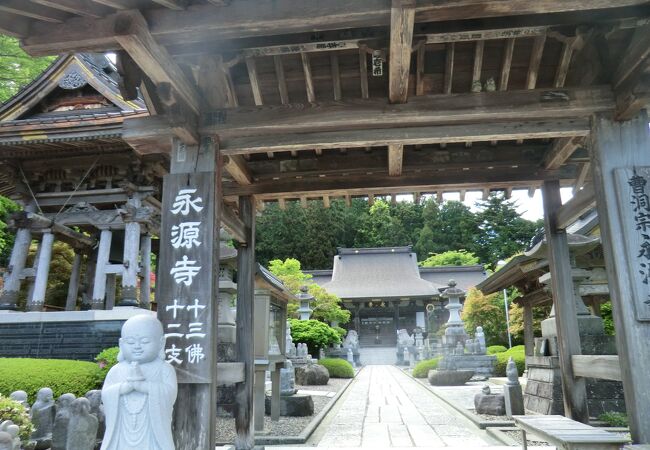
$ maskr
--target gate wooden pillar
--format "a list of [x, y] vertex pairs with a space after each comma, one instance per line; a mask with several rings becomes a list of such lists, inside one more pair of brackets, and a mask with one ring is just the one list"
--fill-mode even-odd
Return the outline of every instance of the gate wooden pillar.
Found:
[[213, 450], [215, 446], [216, 422], [216, 396], [217, 304], [219, 260], [219, 234], [221, 199], [221, 163], [217, 145], [212, 138], [202, 137], [199, 146], [187, 146], [174, 138], [172, 146], [170, 174], [164, 177], [159, 269], [158, 316], [163, 324], [166, 335], [165, 359], [177, 370], [178, 393], [173, 416], [173, 434], [176, 449]]
[[589, 416], [587, 402], [586, 383], [584, 378], [576, 378], [573, 373], [572, 356], [581, 354], [581, 344], [577, 316], [575, 294], [566, 231], [557, 229], [557, 213], [561, 205], [560, 188], [559, 180], [545, 181], [542, 187], [544, 211], [545, 237], [548, 245], [548, 256], [556, 323], [560, 366], [562, 374], [562, 385], [565, 413], [571, 419], [585, 423], [589, 423]]
[[647, 399], [650, 394], [650, 353], [648, 349], [648, 341], [650, 337], [650, 254], [647, 250], [650, 246], [650, 206], [648, 202], [650, 191], [650, 141], [647, 115], [644, 111], [628, 122], [616, 122], [604, 115], [595, 116], [592, 122], [591, 140], [592, 166], [596, 199], [616, 332], [616, 338], [631, 435], [635, 443], [650, 444], [650, 404]]
[[254, 199], [250, 196], [240, 196], [239, 201], [239, 211], [240, 217], [245, 227], [246, 243], [240, 246], [238, 250], [237, 306], [236, 337], [239, 361], [244, 363], [244, 382], [237, 384], [235, 415], [236, 438], [234, 443], [237, 450], [248, 450], [254, 448], [253, 390], [255, 371], [253, 342], [254, 292], [254, 284], [256, 268], [255, 257], [255, 218]]

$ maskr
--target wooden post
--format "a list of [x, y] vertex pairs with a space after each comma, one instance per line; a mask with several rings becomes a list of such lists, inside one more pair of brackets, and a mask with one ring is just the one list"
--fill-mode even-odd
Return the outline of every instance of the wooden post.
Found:
[[254, 282], [256, 268], [254, 248], [255, 224], [254, 199], [250, 196], [240, 196], [239, 200], [240, 218], [244, 224], [246, 236], [246, 244], [241, 246], [238, 250], [237, 310], [237, 345], [239, 361], [244, 363], [245, 382], [237, 384], [235, 415], [236, 438], [234, 443], [237, 450], [248, 450], [254, 448], [253, 389], [255, 371], [253, 345]]
[[562, 384], [565, 413], [571, 419], [585, 423], [589, 422], [586, 391], [586, 383], [584, 378], [576, 378], [573, 373], [572, 356], [581, 354], [581, 345], [578, 324], [574, 286], [570, 261], [569, 249], [565, 230], [558, 230], [556, 226], [557, 222], [557, 213], [561, 205], [560, 185], [558, 180], [545, 181], [542, 188], [544, 211], [545, 237], [548, 245], [548, 255], [556, 323], [560, 366], [562, 374]]
[[[140, 224], [132, 220], [125, 223], [125, 229], [123, 261], [124, 268], [122, 276], [122, 297], [117, 306], [138, 306], [137, 287], [139, 250], [140, 242]], [[127, 201], [127, 205], [137, 208], [140, 207], [141, 202], [137, 195], [135, 195]]]
[[177, 369], [178, 391], [172, 422], [175, 449], [213, 450], [215, 446], [216, 420], [216, 374], [219, 244], [221, 173], [222, 166], [217, 145], [212, 138], [202, 137], [199, 146], [187, 146], [177, 139], [173, 139], [170, 172], [164, 179], [160, 254], [159, 265], [158, 314], [166, 333], [166, 360]]
[[524, 304], [523, 307], [524, 333], [524, 338], [525, 352], [526, 356], [533, 356], [534, 352], [534, 340], [533, 317], [533, 309], [532, 305], [528, 304]]
[[78, 295], [79, 286], [81, 274], [82, 254], [75, 252], [73, 264], [71, 270], [70, 278], [67, 297], [65, 311], [74, 311], [76, 308], [76, 303]]
[[644, 282], [648, 267], [648, 255], [640, 250], [645, 241], [643, 227], [638, 225], [638, 219], [649, 212], [643, 202], [636, 212], [637, 200], [644, 201], [650, 193], [647, 183], [650, 164], [650, 139], [647, 114], [642, 112], [630, 121], [618, 123], [603, 115], [596, 116], [592, 121], [591, 143], [593, 179], [611, 300], [627, 411], [632, 438], [635, 443], [650, 444], [650, 404], [647, 399], [650, 394], [650, 360], [648, 356], [648, 337], [650, 333], [650, 288]]
[[17, 302], [21, 284], [21, 276], [25, 266], [29, 251], [30, 244], [32, 239], [30, 230], [26, 228], [19, 228], [16, 234], [7, 272], [4, 279], [4, 288], [0, 300], [0, 310], [13, 310], [17, 309]]
[[49, 273], [49, 268], [52, 254], [52, 250], [54, 239], [54, 235], [50, 230], [43, 233], [40, 249], [34, 283], [34, 289], [31, 297], [28, 303], [28, 311], [42, 311], [44, 305]]
[[101, 230], [99, 246], [95, 267], [95, 274], [92, 293], [92, 309], [103, 309], [106, 290], [106, 267], [109, 262], [112, 234], [111, 230], [105, 229]]
[[281, 369], [279, 364], [276, 364], [273, 371], [271, 373], [272, 390], [271, 411], [271, 421], [279, 421], [281, 412], [280, 407], [281, 407], [280, 402], [281, 402], [280, 395], [280, 381]]
[[151, 279], [151, 234], [146, 234], [141, 237], [140, 249], [141, 247], [141, 264], [142, 270], [140, 288], [140, 306], [145, 309], [150, 309]]

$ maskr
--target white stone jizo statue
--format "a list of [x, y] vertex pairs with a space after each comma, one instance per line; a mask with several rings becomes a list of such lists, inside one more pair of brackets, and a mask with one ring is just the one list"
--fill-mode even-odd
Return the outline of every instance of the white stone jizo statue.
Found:
[[177, 394], [177, 382], [174, 368], [166, 362], [164, 354], [165, 342], [162, 324], [155, 317], [147, 315], [138, 315], [127, 320], [122, 329], [119, 343], [120, 351], [117, 364], [108, 372], [102, 391], [102, 399], [104, 406], [106, 429], [101, 450], [175, 450], [171, 428], [173, 407]]

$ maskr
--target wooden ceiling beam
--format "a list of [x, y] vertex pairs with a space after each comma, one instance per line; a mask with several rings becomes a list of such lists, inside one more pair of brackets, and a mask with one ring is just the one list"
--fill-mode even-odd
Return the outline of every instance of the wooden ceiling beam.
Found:
[[254, 101], [255, 105], [259, 106], [263, 104], [262, 92], [258, 77], [257, 67], [254, 57], [246, 57], [245, 60], [251, 87]]
[[569, 38], [567, 42], [564, 42], [560, 59], [559, 63], [557, 67], [554, 82], [554, 86], [560, 88], [564, 86], [568, 72], [573, 53], [575, 47], [575, 43], [577, 38]]
[[573, 192], [574, 194], [584, 187], [587, 179], [590, 174], [591, 168], [591, 162], [585, 162], [579, 168], [575, 183], [573, 187]]
[[281, 55], [276, 55], [273, 57], [274, 61], [274, 65], [278, 86], [278, 91], [280, 98], [282, 104], [285, 105], [289, 103], [289, 98], [287, 85], [283, 63]]
[[300, 53], [305, 83], [306, 91], [307, 95], [307, 99], [309, 103], [315, 103], [316, 101], [315, 91], [310, 61], [308, 53]]
[[581, 139], [573, 137], [557, 138], [549, 149], [545, 158], [544, 165], [545, 169], [556, 169], [562, 166], [570, 157], [580, 144]]
[[423, 42], [417, 47], [416, 60], [416, 95], [420, 96], [424, 94], [424, 80], [425, 68], [426, 46]]
[[8, 13], [0, 14], [0, 33], [17, 38], [22, 38], [28, 35], [29, 29], [29, 22], [27, 18], [22, 17], [12, 14]]
[[404, 148], [403, 144], [389, 144], [388, 147], [388, 172], [390, 176], [400, 176], [402, 173], [402, 169]]
[[224, 156], [224, 168], [232, 177], [237, 183], [244, 185], [249, 185], [253, 183], [253, 177], [247, 163], [241, 155], [232, 155], [230, 156]]
[[533, 139], [563, 137], [586, 136], [590, 132], [589, 119], [575, 119], [577, 120], [541, 121], [513, 121], [499, 124], [487, 123], [469, 125], [446, 125], [338, 131], [323, 131], [308, 133], [294, 133], [238, 137], [221, 139], [221, 150], [224, 155], [288, 151], [312, 150], [316, 148], [329, 149], [335, 148], [342, 149], [374, 146], [449, 143], [501, 140]]
[[331, 75], [332, 79], [333, 95], [334, 100], [337, 101], [341, 100], [342, 96], [341, 82], [338, 53], [332, 52], [330, 55]]
[[547, 171], [542, 169], [522, 171], [516, 171], [506, 168], [499, 170], [476, 170], [469, 174], [455, 171], [433, 172], [424, 172], [396, 177], [391, 177], [384, 174], [349, 177], [343, 176], [303, 178], [299, 180], [272, 180], [245, 186], [224, 186], [224, 196], [255, 195], [259, 198], [271, 199], [275, 197], [318, 196], [328, 195], [335, 196], [344, 193], [350, 195], [369, 195], [372, 199], [375, 195], [390, 192], [402, 192], [407, 193], [415, 191], [426, 192], [441, 191], [474, 190], [487, 185], [495, 188], [524, 187], [533, 182], [539, 182], [550, 179], [571, 180], [575, 177], [575, 167], [565, 166], [561, 170]]
[[42, 5], [36, 5], [25, 0], [3, 0], [0, 4], [0, 11], [17, 15], [49, 23], [62, 23], [70, 17], [68, 13], [61, 10], [52, 8]]
[[[301, 8], [296, 8], [294, 0], [277, 0], [272, 2], [261, 2], [255, 6], [255, 16], [251, 16], [249, 2], [233, 2], [226, 8], [216, 8], [210, 4], [193, 4], [183, 11], [174, 11], [164, 8], [152, 9], [144, 11], [153, 36], [163, 45], [205, 41], [213, 42], [228, 39], [236, 39], [277, 34], [311, 33], [322, 31], [377, 26], [390, 23], [391, 11], [390, 4], [385, 0], [332, 0], [325, 2], [318, 0], [301, 0]], [[543, 2], [532, 2], [528, 0], [472, 0], [454, 1], [424, 0], [416, 6], [415, 22], [435, 22], [477, 18], [500, 17], [507, 15], [549, 14], [576, 11], [592, 11], [646, 5], [648, 0], [547, 0]], [[113, 49], [114, 39], [107, 22], [115, 20], [109, 16], [100, 23], [93, 23], [85, 19], [54, 26], [36, 23], [30, 37], [24, 42], [24, 48], [34, 56], [85, 50], [103, 51]], [[115, 7], [117, 0], [102, 0], [97, 2]]]
[[156, 84], [169, 83], [180, 99], [198, 115], [200, 108], [200, 97], [196, 88], [187, 78], [184, 73], [163, 47], [157, 44], [149, 32], [147, 24], [143, 16], [137, 11], [130, 11], [118, 14], [118, 18], [115, 23], [116, 40], [138, 65], [147, 76]]
[[501, 65], [501, 69], [499, 83], [499, 90], [504, 91], [508, 89], [509, 78], [512, 61], [514, 50], [515, 42], [515, 38], [510, 38], [506, 40], [504, 47]]
[[621, 61], [612, 78], [614, 88], [617, 89], [621, 87], [639, 70], [644, 68], [650, 55], [650, 23], [636, 29], [633, 35], [627, 50], [624, 53]]
[[221, 222], [223, 226], [227, 229], [232, 238], [241, 243], [246, 243], [246, 226], [236, 213], [229, 207], [224, 204], [221, 210]]
[[[473, 92], [481, 92], [482, 88], [481, 75], [483, 63], [484, 47], [485, 41], [476, 41], [475, 46], [473, 66], [472, 77], [472, 83], [469, 89]], [[478, 86], [475, 84], [478, 83]]]
[[446, 44], [445, 69], [443, 92], [445, 94], [451, 94], [452, 90], [453, 76], [454, 69], [455, 47], [455, 43], [451, 42]]
[[392, 0], [391, 9], [390, 45], [389, 56], [389, 99], [391, 103], [405, 103], [407, 99], [412, 47], [416, 4], [415, 0]]
[[124, 10], [133, 9], [133, 3], [128, 0], [92, 0], [93, 2], [115, 9], [120, 10]]
[[114, 10], [89, 0], [30, 0], [34, 3], [69, 13], [84, 17], [95, 18], [101, 18], [114, 12]]
[[180, 11], [184, 10], [187, 6], [187, 1], [185, 0], [151, 0], [155, 3], [162, 6], [172, 10]]
[[297, 105], [249, 107], [229, 109], [226, 116], [221, 112], [216, 114], [217, 121], [207, 117], [200, 131], [205, 134], [217, 134], [222, 137], [311, 132], [318, 130], [343, 130], [347, 128], [376, 128], [461, 123], [492, 123], [511, 120], [539, 120], [587, 117], [596, 112], [612, 112], [615, 108], [614, 95], [609, 86], [552, 90], [544, 89], [498, 92], [490, 92], [458, 94], [451, 97], [444, 95], [414, 96], [408, 103], [388, 105], [384, 99], [356, 100]]
[[572, 198], [560, 207], [557, 213], [557, 219], [556, 229], [564, 229], [573, 223], [581, 216], [594, 208], [596, 203], [594, 187], [590, 183], [582, 189], [576, 192]]
[[535, 37], [533, 47], [531, 51], [529, 64], [526, 83], [526, 89], [534, 89], [536, 88], [539, 69], [541, 61], [546, 40], [546, 34]]
[[368, 73], [367, 64], [367, 52], [365, 47], [359, 48], [359, 70], [360, 80], [361, 98], [366, 99], [370, 98], [369, 97]]

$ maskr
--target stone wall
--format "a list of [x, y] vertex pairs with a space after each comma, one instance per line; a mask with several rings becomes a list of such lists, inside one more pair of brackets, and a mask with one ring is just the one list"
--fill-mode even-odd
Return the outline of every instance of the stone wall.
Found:
[[122, 326], [129, 317], [148, 312], [137, 308], [119, 308], [109, 311], [87, 311], [65, 312], [29, 313], [0, 313], [0, 357], [21, 357], [86, 360], [93, 361], [95, 356], [105, 348], [117, 346]]

